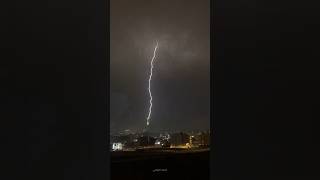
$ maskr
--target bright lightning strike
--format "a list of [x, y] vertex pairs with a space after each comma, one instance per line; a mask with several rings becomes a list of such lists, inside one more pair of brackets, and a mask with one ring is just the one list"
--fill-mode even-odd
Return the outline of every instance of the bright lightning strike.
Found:
[[149, 103], [150, 101], [149, 111], [147, 119], [147, 126], [149, 125], [150, 117], [151, 117], [152, 107], [152, 98], [151, 87], [151, 83], [153, 71], [153, 66], [154, 68], [153, 64], [155, 57], [158, 46], [158, 41], [155, 47], [152, 59], [150, 63], [150, 68], [149, 83], [148, 90], [150, 99]]

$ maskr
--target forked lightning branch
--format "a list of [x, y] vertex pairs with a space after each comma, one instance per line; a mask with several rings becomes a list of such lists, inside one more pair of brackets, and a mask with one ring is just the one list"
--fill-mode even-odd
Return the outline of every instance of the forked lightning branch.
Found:
[[148, 82], [148, 86], [149, 98], [150, 98], [149, 103], [149, 110], [147, 118], [147, 126], [149, 126], [150, 122], [151, 115], [152, 111], [152, 99], [151, 84], [153, 72], [153, 69], [154, 65], [153, 65], [155, 57], [156, 57], [156, 53], [158, 46], [158, 42], [157, 42], [155, 47], [154, 49], [153, 56], [150, 63], [150, 73]]

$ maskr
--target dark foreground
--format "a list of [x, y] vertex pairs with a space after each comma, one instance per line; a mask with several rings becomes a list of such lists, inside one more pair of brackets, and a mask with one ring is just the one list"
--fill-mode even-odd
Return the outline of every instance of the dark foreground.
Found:
[[111, 180], [120, 180], [124, 179], [133, 180], [141, 180], [168, 179], [166, 178], [183, 180], [190, 179], [194, 179], [209, 180], [209, 151], [205, 151], [203, 152], [179, 152], [175, 153], [171, 152], [111, 152]]

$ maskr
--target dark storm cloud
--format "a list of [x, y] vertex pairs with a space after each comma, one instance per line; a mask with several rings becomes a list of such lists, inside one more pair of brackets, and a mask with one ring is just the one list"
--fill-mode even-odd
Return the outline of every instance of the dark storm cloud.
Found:
[[140, 0], [111, 0], [111, 25], [110, 23], [111, 39], [110, 45], [111, 51], [111, 60], [110, 64], [111, 68], [111, 126], [118, 130], [129, 128], [141, 128], [145, 126], [148, 104], [148, 96], [147, 92], [149, 69], [154, 47], [158, 40], [159, 46], [154, 64], [154, 75], [152, 81], [152, 92], [154, 99], [154, 104], [152, 113], [151, 124], [152, 129], [158, 130], [163, 129], [209, 129], [210, 116], [209, 118], [210, 78], [210, 55], [209, 46], [210, 31], [209, 0], [170, 0], [162, 1]]

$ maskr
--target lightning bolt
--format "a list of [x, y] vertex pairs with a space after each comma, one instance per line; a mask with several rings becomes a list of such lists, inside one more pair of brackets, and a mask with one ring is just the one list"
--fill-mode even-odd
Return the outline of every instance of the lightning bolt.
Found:
[[151, 87], [151, 83], [153, 72], [153, 66], [154, 68], [153, 64], [156, 54], [156, 53], [158, 46], [158, 41], [157, 43], [154, 50], [153, 56], [150, 63], [150, 73], [148, 82], [149, 82], [148, 90], [150, 99], [149, 102], [150, 103], [148, 116], [147, 117], [147, 126], [148, 126], [150, 122], [149, 123], [152, 111], [152, 98]]

